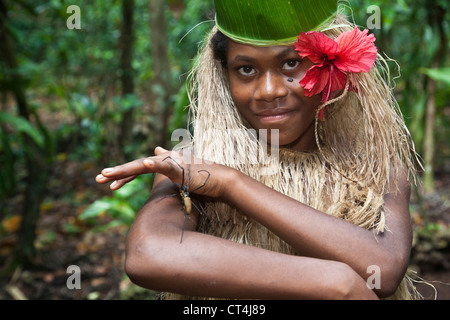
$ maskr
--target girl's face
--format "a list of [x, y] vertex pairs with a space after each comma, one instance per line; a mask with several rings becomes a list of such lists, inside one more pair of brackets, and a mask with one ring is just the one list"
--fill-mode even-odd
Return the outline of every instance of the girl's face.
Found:
[[[301, 151], [315, 149], [314, 124], [316, 107], [320, 104], [321, 96], [305, 97], [304, 90], [299, 83], [306, 72], [314, 64], [308, 59], [302, 59], [294, 49], [294, 46], [256, 47], [237, 43], [230, 40], [227, 55], [227, 64], [231, 93], [237, 107], [242, 115], [257, 132], [261, 129], [268, 129], [268, 141], [270, 142], [270, 129], [279, 129], [279, 146], [289, 145], [290, 148]], [[293, 78], [292, 83], [287, 79]]]

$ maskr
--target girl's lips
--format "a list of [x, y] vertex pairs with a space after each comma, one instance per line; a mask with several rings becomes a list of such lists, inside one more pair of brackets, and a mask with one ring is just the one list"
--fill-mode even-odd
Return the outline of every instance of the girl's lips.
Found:
[[292, 110], [272, 110], [274, 111], [269, 111], [260, 113], [256, 115], [260, 120], [260, 121], [268, 123], [278, 122], [284, 120], [289, 117], [290, 117], [293, 112]]

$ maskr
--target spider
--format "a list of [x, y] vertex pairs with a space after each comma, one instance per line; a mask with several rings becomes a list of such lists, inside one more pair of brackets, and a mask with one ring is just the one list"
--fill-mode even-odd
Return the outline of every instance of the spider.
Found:
[[[179, 194], [181, 198], [183, 206], [184, 216], [183, 221], [182, 232], [180, 242], [181, 244], [183, 238], [186, 220], [186, 216], [191, 214], [192, 210], [192, 204], [201, 214], [202, 212], [195, 204], [190, 197], [190, 193], [194, 192], [205, 186], [211, 174], [206, 170], [200, 170], [197, 172], [206, 172], [207, 176], [204, 182], [198, 187], [193, 190], [189, 191], [190, 179], [190, 169], [187, 169], [187, 180], [186, 185], [184, 184], [185, 170], [175, 159], [170, 156], [167, 157], [162, 160], [164, 161], [170, 158], [174, 162], [175, 162], [182, 171], [182, 183], [180, 184], [176, 183], [179, 189]], [[166, 196], [169, 197], [176, 196], [177, 194]]]

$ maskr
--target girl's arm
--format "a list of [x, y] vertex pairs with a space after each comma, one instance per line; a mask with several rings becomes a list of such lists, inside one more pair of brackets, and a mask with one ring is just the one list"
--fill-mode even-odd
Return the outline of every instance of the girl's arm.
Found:
[[365, 281], [347, 265], [339, 262], [305, 257], [292, 256], [245, 245], [203, 234], [194, 231], [197, 220], [197, 213], [192, 213], [186, 222], [182, 243], [180, 243], [184, 215], [179, 197], [165, 197], [177, 191], [172, 182], [165, 177], [157, 175], [151, 197], [138, 215], [129, 233], [127, 245], [126, 271], [132, 281], [141, 286], [155, 290], [173, 292], [191, 296], [229, 298], [277, 299], [375, 299], [376, 295], [367, 288]]
[[[277, 192], [233, 169], [218, 165], [191, 165], [191, 190], [200, 185], [205, 179], [205, 172], [197, 174], [200, 170], [208, 170], [211, 176], [206, 185], [197, 191], [204, 195], [223, 199], [231, 203], [251, 218], [264, 225], [298, 250], [302, 254], [311, 257], [342, 262], [354, 269], [364, 280], [373, 274], [368, 272], [369, 265], [379, 267], [381, 286], [376, 292], [380, 296], [387, 296], [393, 293], [404, 275], [408, 261], [411, 239], [408, 207], [409, 191], [405, 178], [400, 187], [400, 193], [395, 196], [391, 194], [385, 196], [386, 222], [390, 230], [378, 236], [371, 231], [325, 214]], [[114, 173], [102, 177], [99, 182], [103, 183], [118, 179], [115, 189], [120, 187], [135, 175], [147, 172], [161, 172], [176, 182], [180, 183], [181, 172], [171, 159], [166, 159], [167, 154], [159, 149], [157, 157], [153, 157], [153, 164], [144, 164], [143, 160], [116, 167]], [[184, 233], [183, 244], [190, 235], [195, 238], [204, 236], [197, 233]], [[181, 203], [179, 198], [172, 198], [177, 204], [177, 211], [181, 213]], [[164, 206], [158, 209], [172, 212], [176, 208], [168, 208]], [[224, 240], [214, 238], [207, 243], [220, 242]], [[169, 221], [163, 221], [156, 229], [162, 228]], [[146, 225], [138, 218], [137, 225]], [[177, 160], [187, 168], [181, 159]], [[168, 203], [169, 199], [165, 199], [162, 203]], [[182, 230], [178, 230], [178, 240]], [[147, 233], [143, 229], [142, 236]], [[149, 210], [144, 207], [143, 212]]]
[[[342, 262], [352, 267], [362, 278], [366, 279], [373, 275], [372, 270], [379, 270], [380, 287], [375, 289], [376, 293], [382, 297], [390, 296], [394, 293], [405, 273], [408, 265], [412, 239], [412, 235], [409, 212], [409, 184], [404, 176], [400, 180], [399, 186], [400, 190], [399, 194], [390, 193], [385, 196], [385, 208], [387, 231], [377, 235], [373, 230], [367, 230], [338, 218], [327, 215], [278, 192], [235, 170], [232, 182], [228, 184], [224, 193], [224, 198], [249, 217], [257, 221], [265, 226], [295, 248], [299, 253], [306, 256]], [[368, 268], [375, 265], [375, 269]]]

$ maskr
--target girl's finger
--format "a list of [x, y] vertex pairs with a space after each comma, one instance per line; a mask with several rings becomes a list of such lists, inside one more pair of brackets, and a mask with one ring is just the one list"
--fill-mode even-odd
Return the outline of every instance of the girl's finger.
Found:
[[155, 155], [159, 155], [163, 153], [167, 152], [169, 151], [163, 148], [158, 146], [157, 148], [156, 146], [154, 153], [155, 151]]
[[119, 189], [127, 183], [132, 181], [138, 176], [136, 175], [134, 176], [133, 176], [118, 180], [116, 180], [110, 185], [110, 189], [113, 190], [117, 190]]
[[120, 165], [110, 168], [103, 169], [101, 173], [104, 177], [114, 180], [118, 180], [126, 178], [133, 176], [136, 176], [141, 174], [152, 173], [147, 167], [143, 165], [143, 160], [146, 158], [142, 158], [131, 162]]
[[100, 174], [98, 175], [97, 175], [95, 179], [97, 183], [104, 184], [112, 181], [115, 179], [108, 178], [101, 174]]

